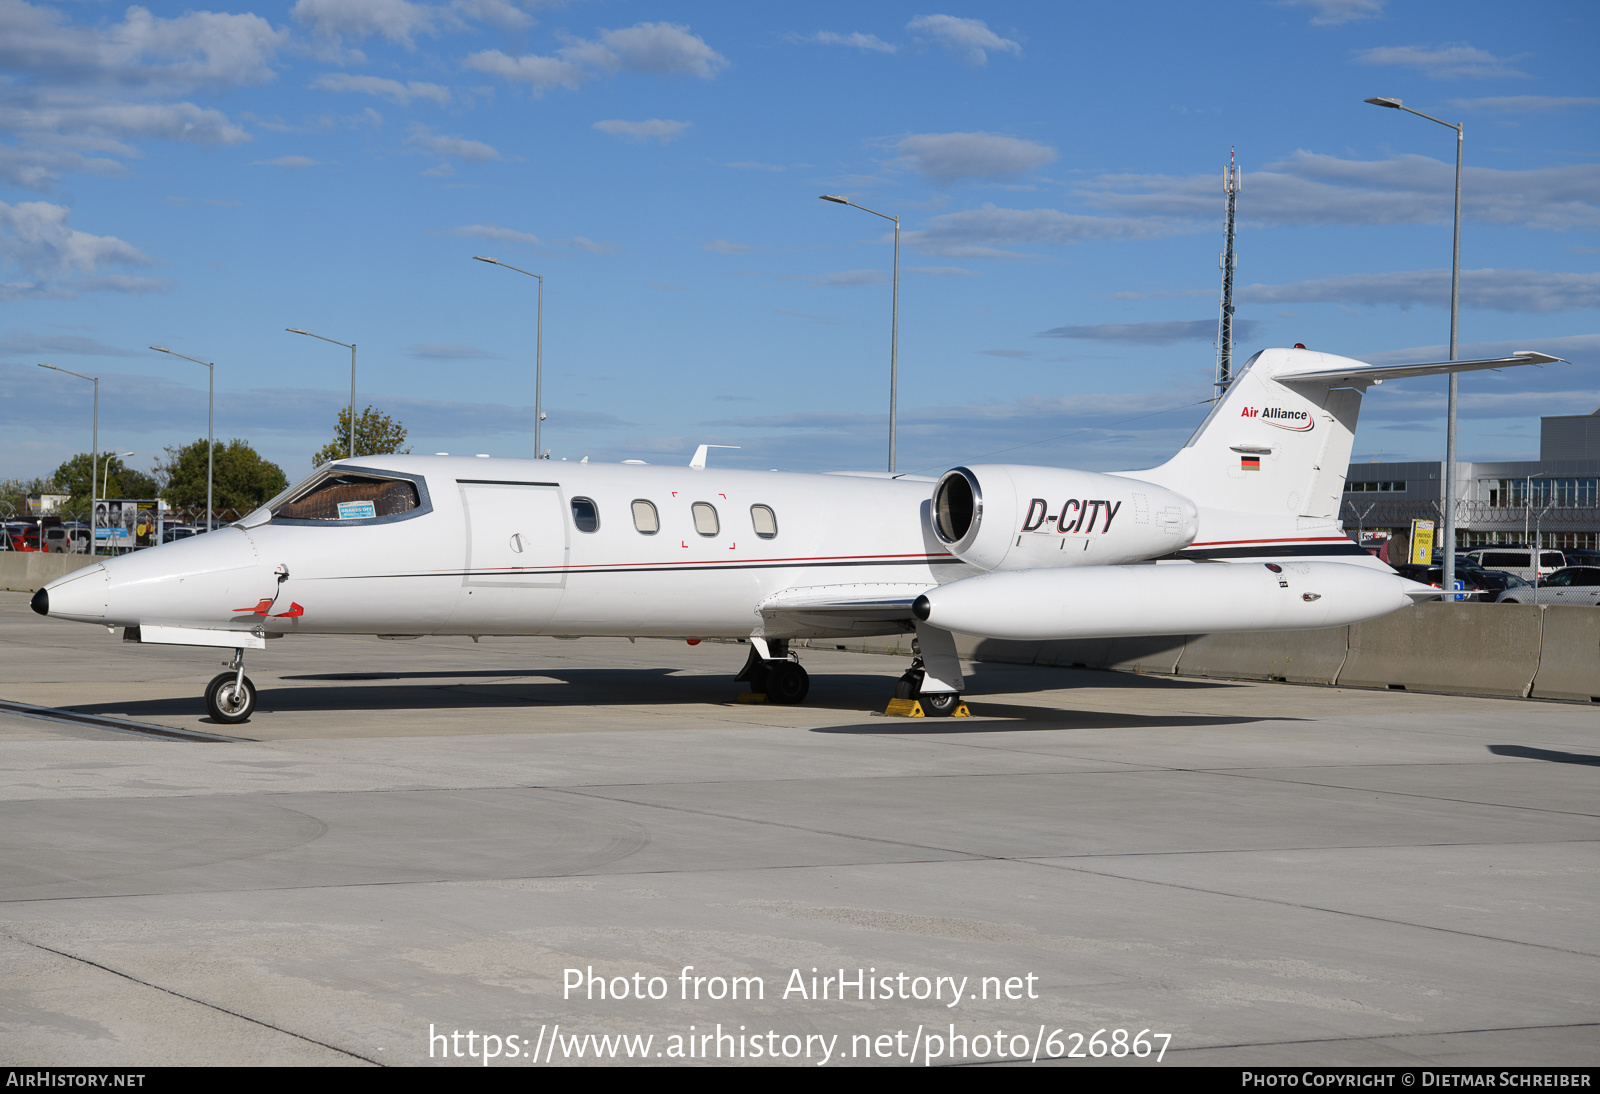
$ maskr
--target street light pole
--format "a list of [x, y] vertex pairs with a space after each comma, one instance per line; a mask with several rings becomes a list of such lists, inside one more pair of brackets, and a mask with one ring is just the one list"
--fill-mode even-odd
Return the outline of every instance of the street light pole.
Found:
[[152, 350], [179, 357], [204, 366], [208, 368], [208, 464], [207, 487], [206, 532], [211, 531], [214, 511], [213, 498], [214, 474], [214, 362], [208, 362], [182, 354], [161, 346], [150, 346]]
[[91, 468], [91, 500], [89, 537], [90, 541], [89, 553], [92, 558], [96, 555], [95, 525], [94, 521], [96, 504], [98, 500], [96, 489], [95, 472], [98, 461], [98, 378], [86, 376], [52, 365], [40, 363], [39, 367], [50, 369], [90, 381], [94, 384]]
[[[1459, 305], [1462, 171], [1463, 167], [1464, 127], [1458, 123], [1450, 123], [1405, 106], [1399, 98], [1369, 98], [1364, 101], [1373, 105], [1405, 111], [1455, 130], [1457, 136], [1454, 204], [1449, 361], [1457, 360]], [[1456, 469], [1457, 407], [1458, 377], [1453, 371], [1448, 380], [1446, 460], [1443, 584], [1448, 590], [1454, 588], [1457, 494]]]
[[356, 345], [343, 343], [299, 328], [285, 328], [287, 332], [295, 333], [312, 337], [349, 348], [351, 352], [351, 388], [349, 408], [349, 436], [347, 458], [354, 459], [354, 444], [356, 427], [355, 406], [355, 391]]
[[474, 260], [496, 265], [536, 278], [538, 282], [538, 296], [536, 330], [535, 422], [534, 433], [536, 458], [546, 458], [542, 446], [542, 422], [545, 416], [542, 410], [542, 325], [543, 303], [543, 275], [533, 273], [505, 263], [492, 257], [480, 256], [473, 256]]
[[[109, 463], [112, 458], [116, 458], [119, 454], [114, 453], [108, 453], [102, 466], [102, 492], [108, 489]], [[123, 457], [131, 456], [136, 453], [131, 452], [120, 454]]]
[[888, 470], [892, 475], [896, 469], [898, 309], [898, 273], [900, 242], [900, 218], [861, 206], [841, 196], [833, 195], [820, 195], [820, 199], [853, 207], [892, 221], [895, 225], [893, 269], [890, 389]]

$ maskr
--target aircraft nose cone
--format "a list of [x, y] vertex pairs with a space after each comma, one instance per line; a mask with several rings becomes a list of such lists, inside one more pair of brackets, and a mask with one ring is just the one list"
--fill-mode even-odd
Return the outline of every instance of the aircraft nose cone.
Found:
[[41, 587], [36, 591], [31, 600], [31, 606], [33, 611], [42, 616], [47, 616], [49, 612], [49, 596], [45, 588]]

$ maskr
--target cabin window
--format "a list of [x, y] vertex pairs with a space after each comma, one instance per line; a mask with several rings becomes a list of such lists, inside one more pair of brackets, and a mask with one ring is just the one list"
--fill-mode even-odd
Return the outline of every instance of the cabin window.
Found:
[[696, 531], [704, 537], [713, 537], [719, 534], [720, 528], [717, 512], [712, 504], [705, 502], [695, 502], [692, 507], [693, 518]]
[[758, 537], [764, 539], [775, 539], [778, 533], [777, 523], [774, 511], [766, 505], [753, 505], [751, 509], [751, 517], [755, 532]]
[[315, 482], [272, 509], [273, 516], [280, 519], [337, 522], [397, 516], [418, 508], [420, 503], [416, 485], [408, 480], [386, 479], [365, 475], [336, 472]]
[[637, 499], [632, 502], [632, 511], [634, 523], [637, 531], [646, 535], [654, 535], [661, 529], [657, 510], [652, 502], [642, 499]]
[[600, 521], [597, 507], [593, 500], [585, 497], [576, 497], [571, 500], [571, 509], [575, 525], [580, 532], [593, 533], [598, 529]]

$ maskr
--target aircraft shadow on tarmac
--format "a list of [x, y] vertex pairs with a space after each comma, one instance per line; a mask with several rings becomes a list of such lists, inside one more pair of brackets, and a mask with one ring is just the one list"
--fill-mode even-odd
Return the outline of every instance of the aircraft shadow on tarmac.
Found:
[[[261, 681], [259, 714], [352, 711], [418, 711], [539, 709], [549, 711], [567, 707], [600, 707], [728, 705], [744, 688], [721, 674], [681, 674], [671, 667], [631, 668], [340, 672], [283, 676], [282, 682], [315, 682], [324, 686], [281, 686], [269, 679]], [[1227, 715], [1141, 715], [1061, 707], [1061, 692], [1086, 687], [1128, 689], [1185, 690], [1228, 686], [1206, 682], [1083, 670], [1057, 670], [1044, 680], [1024, 673], [975, 667], [964, 694], [977, 719], [880, 720], [818, 731], [873, 733], [989, 732], [1017, 728], [1016, 721], [1031, 722], [1030, 728], [1122, 728], [1238, 724], [1262, 718]], [[807, 702], [799, 708], [855, 714], [883, 709], [892, 693], [893, 678], [877, 674], [817, 673]], [[203, 702], [198, 696], [180, 695], [146, 700], [74, 705], [73, 711], [88, 714], [111, 714], [136, 720], [193, 715]], [[1036, 705], [1016, 701], [1018, 691], [1050, 690], [1055, 696]], [[984, 693], [1004, 694], [1009, 701], [989, 701]]]
[[1551, 750], [1515, 745], [1490, 745], [1487, 750], [1493, 755], [1590, 766], [1600, 766], [1600, 756]]

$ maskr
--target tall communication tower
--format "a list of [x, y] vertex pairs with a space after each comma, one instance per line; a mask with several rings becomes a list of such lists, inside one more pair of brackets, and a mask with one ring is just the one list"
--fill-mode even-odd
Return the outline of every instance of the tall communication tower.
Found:
[[1224, 189], [1226, 196], [1226, 248], [1219, 257], [1219, 264], [1222, 271], [1222, 287], [1217, 346], [1216, 381], [1217, 397], [1221, 397], [1232, 382], [1233, 317], [1235, 310], [1233, 303], [1234, 276], [1237, 262], [1234, 245], [1236, 202], [1242, 175], [1235, 162], [1234, 150], [1230, 148], [1230, 162], [1224, 174]]

